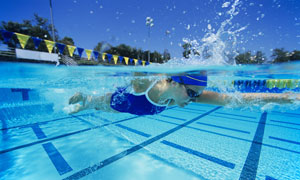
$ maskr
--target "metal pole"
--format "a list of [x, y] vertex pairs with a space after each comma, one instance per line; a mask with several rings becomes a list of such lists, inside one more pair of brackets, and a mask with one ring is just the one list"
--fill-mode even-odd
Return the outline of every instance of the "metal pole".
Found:
[[[53, 41], [56, 42], [54, 28], [53, 16], [52, 7], [52, 0], [50, 0], [50, 9], [51, 21], [52, 33]], [[54, 53], [56, 53], [56, 48], [54, 48]]]
[[[150, 46], [150, 26], [149, 24], [148, 33], [148, 42], [149, 48]], [[148, 62], [150, 62], [150, 48], [148, 50]]]

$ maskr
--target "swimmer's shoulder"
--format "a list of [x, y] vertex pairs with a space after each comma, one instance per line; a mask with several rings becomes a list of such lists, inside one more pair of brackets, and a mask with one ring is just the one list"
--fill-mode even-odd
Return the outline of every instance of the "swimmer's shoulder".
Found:
[[135, 93], [142, 93], [146, 91], [147, 91], [147, 90], [154, 81], [153, 80], [143, 79], [135, 79], [131, 81], [132, 85], [132, 86]]

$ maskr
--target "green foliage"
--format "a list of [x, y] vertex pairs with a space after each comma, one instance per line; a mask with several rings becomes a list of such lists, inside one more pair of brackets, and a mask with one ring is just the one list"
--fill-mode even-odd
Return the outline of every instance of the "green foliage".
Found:
[[264, 53], [260, 52], [262, 51], [257, 51], [253, 56], [251, 52], [252, 51], [248, 51], [244, 53], [238, 54], [235, 58], [237, 64], [261, 64], [265, 62], [266, 62], [267, 58], [265, 57]]
[[271, 58], [272, 56], [273, 60], [272, 62], [274, 63], [278, 63], [287, 62], [291, 59], [290, 58], [289, 52], [284, 50], [284, 48], [278, 48], [274, 49]]
[[291, 61], [300, 60], [300, 51], [296, 50], [294, 50], [291, 54], [290, 59]]
[[[148, 55], [149, 51], [144, 51], [140, 49], [134, 48], [130, 46], [125, 44], [121, 44], [117, 46], [114, 47], [107, 43], [101, 42], [99, 42], [94, 49], [94, 50], [102, 53], [103, 52], [115, 55], [117, 55], [125, 57], [134, 58], [132, 59], [148, 60]], [[170, 52], [169, 54], [167, 50], [165, 50], [164, 55], [161, 54], [156, 51], [152, 52], [150, 52], [150, 62], [154, 62], [161, 63], [168, 61], [170, 58]]]
[[[34, 19], [32, 20], [25, 20], [21, 23], [9, 21], [7, 22], [2, 21], [1, 24], [0, 28], [11, 32], [15, 32], [28, 35], [33, 37], [37, 37], [43, 39], [49, 40], [53, 40], [51, 29], [51, 25], [49, 23], [48, 19], [38, 16], [40, 15], [34, 14]], [[65, 37], [61, 40], [60, 40], [56, 29], [54, 29], [55, 33], [55, 39], [62, 43], [67, 44], [74, 45], [74, 43], [73, 39], [69, 37]], [[10, 47], [14, 48], [19, 47], [19, 44], [17, 39], [14, 35], [12, 39], [12, 41], [7, 45]], [[30, 38], [26, 46], [26, 49], [33, 50], [34, 50], [34, 44], [32, 39]], [[42, 41], [38, 49], [39, 51], [48, 52], [47, 48], [44, 42]]]
[[189, 58], [189, 56], [191, 53], [191, 47], [192, 47], [190, 43], [186, 43], [182, 45], [183, 49], [184, 49], [183, 53], [183, 57], [188, 58]]

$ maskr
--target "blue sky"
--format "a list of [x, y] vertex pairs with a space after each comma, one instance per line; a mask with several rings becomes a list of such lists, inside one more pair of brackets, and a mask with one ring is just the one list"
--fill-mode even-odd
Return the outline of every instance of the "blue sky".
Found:
[[[98, 42], [103, 41], [107, 42], [113, 45], [124, 43], [137, 48], [155, 50], [162, 52], [167, 48], [173, 57], [181, 57], [183, 49], [179, 44], [183, 44], [183, 39], [188, 38], [192, 40], [197, 40], [201, 45], [201, 40], [209, 30], [218, 29], [223, 21], [230, 17], [226, 13], [234, 2], [234, 0], [126, 0], [53, 0], [54, 23], [59, 33], [59, 37], [69, 36], [73, 38], [77, 46], [92, 50]], [[236, 30], [242, 27], [246, 27], [246, 29], [236, 34], [237, 40], [237, 44], [236, 48], [242, 51], [249, 50], [260, 50], [264, 52], [269, 56], [272, 48], [284, 48], [290, 51], [300, 48], [300, 0], [240, 0], [240, 4], [236, 7], [239, 14], [235, 15], [231, 25], [226, 27], [225, 31], [232, 27], [232, 31]], [[36, 13], [43, 17], [50, 19], [49, 0], [12, 0], [1, 2], [0, 13], [0, 21], [15, 21], [20, 22], [24, 19], [33, 19], [33, 14]], [[148, 16], [154, 19], [154, 25], [151, 29], [150, 38], [147, 37], [148, 30], [145, 24], [145, 20]], [[166, 31], [171, 32], [166, 36]]]

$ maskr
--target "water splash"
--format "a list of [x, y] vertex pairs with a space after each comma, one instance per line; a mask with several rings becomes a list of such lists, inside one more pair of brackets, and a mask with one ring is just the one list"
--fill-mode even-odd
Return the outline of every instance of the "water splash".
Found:
[[[190, 49], [191, 54], [190, 54], [188, 59], [182, 59], [175, 61], [169, 63], [183, 64], [187, 64], [212, 65], [235, 65], [235, 56], [238, 55], [236, 48], [238, 40], [237, 40], [240, 35], [240, 33], [246, 29], [248, 25], [238, 28], [236, 28], [240, 25], [232, 23], [233, 18], [239, 14], [239, 8], [241, 4], [240, 0], [235, 0], [231, 6], [231, 8], [225, 13], [221, 13], [226, 16], [230, 16], [222, 22], [218, 30], [215, 32], [214, 28], [212, 28], [212, 23], [208, 24], [207, 28], [208, 32], [204, 36], [202, 39], [198, 40], [186, 38], [183, 38], [183, 42], [190, 45]], [[222, 5], [223, 8], [226, 8], [230, 6], [230, 2], [227, 2]]]

